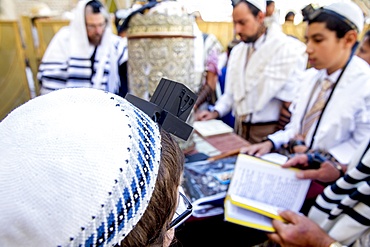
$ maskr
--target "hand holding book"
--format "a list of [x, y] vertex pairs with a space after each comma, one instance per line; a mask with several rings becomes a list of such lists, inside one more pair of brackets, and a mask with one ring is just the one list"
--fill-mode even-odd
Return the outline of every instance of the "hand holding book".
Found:
[[284, 169], [278, 164], [255, 157], [243, 154], [239, 154], [237, 159], [233, 176], [230, 183], [225, 201], [225, 219], [230, 222], [271, 232], [274, 231], [271, 221], [272, 218], [283, 220], [278, 213], [279, 210], [290, 209], [296, 212], [300, 210], [305, 198], [311, 181], [306, 179], [298, 179], [296, 176], [297, 169]]
[[323, 160], [319, 162], [318, 161], [314, 162], [314, 166], [312, 162], [311, 163], [307, 154], [298, 154], [288, 160], [282, 167], [287, 168], [293, 167], [301, 169], [297, 174], [297, 178], [304, 179], [309, 179], [316, 180], [323, 183], [329, 183], [337, 180], [341, 176], [343, 172], [341, 172], [342, 168], [339, 163], [334, 163], [334, 161], [327, 160]]
[[280, 212], [280, 216], [288, 223], [284, 223], [278, 220], [272, 220], [273, 227], [277, 232], [267, 234], [270, 239], [275, 242], [280, 244], [282, 246], [332, 246], [331, 244], [335, 243], [335, 240], [328, 235], [323, 229], [311, 220], [303, 215], [301, 215], [289, 210]]

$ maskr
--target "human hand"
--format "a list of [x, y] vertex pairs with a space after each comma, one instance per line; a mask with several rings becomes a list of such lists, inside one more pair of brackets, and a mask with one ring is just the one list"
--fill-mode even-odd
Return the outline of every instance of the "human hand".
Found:
[[218, 116], [219, 115], [217, 111], [209, 112], [211, 111], [203, 110], [196, 114], [196, 120], [199, 121], [203, 121], [207, 120], [216, 119]]
[[270, 152], [273, 147], [272, 143], [269, 141], [263, 141], [265, 142], [254, 144], [249, 146], [243, 147], [240, 149], [240, 153], [248, 154], [249, 155], [253, 155], [257, 157], [263, 156], [262, 155]]
[[332, 164], [330, 163], [333, 161], [323, 161], [325, 162], [321, 163], [319, 168], [318, 169], [314, 169], [302, 170], [298, 172], [297, 172], [296, 176], [301, 179], [308, 179], [317, 180], [324, 183], [327, 183], [336, 181], [341, 175], [340, 171]]
[[299, 135], [296, 135], [294, 138], [290, 139], [288, 143], [286, 144], [287, 148], [288, 149], [290, 153], [304, 153], [306, 152], [308, 148], [305, 144], [305, 142], [303, 136]]
[[311, 247], [328, 247], [332, 243], [336, 241], [331, 237], [314, 222], [305, 216], [295, 213], [289, 210], [278, 213], [288, 222], [285, 223], [279, 220], [273, 220], [272, 222], [274, 229], [275, 227], [276, 232], [267, 234], [270, 240], [279, 243], [283, 247], [294, 247], [298, 246]]
[[295, 154], [295, 155], [288, 159], [286, 163], [281, 166], [285, 168], [291, 167], [302, 168], [306, 168], [309, 166], [308, 162], [308, 158], [307, 154]]
[[295, 167], [300, 169], [304, 169], [306, 170], [301, 170], [296, 173], [297, 178], [304, 179], [308, 179], [317, 180], [321, 182], [327, 183], [332, 182], [338, 179], [341, 175], [339, 170], [331, 163], [333, 161], [325, 161], [321, 163], [319, 168], [310, 168], [310, 165], [308, 163], [308, 158], [307, 154], [298, 154], [289, 159], [286, 163], [281, 166], [285, 168], [291, 167]]
[[292, 148], [294, 154], [295, 153], [305, 153], [307, 151], [308, 147], [304, 145], [297, 145]]

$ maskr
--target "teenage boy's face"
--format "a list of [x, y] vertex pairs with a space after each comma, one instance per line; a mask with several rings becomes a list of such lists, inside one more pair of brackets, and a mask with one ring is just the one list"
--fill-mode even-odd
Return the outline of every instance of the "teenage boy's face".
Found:
[[326, 69], [329, 74], [335, 71], [343, 66], [348, 58], [348, 47], [345, 46], [344, 38], [338, 39], [335, 32], [327, 29], [325, 23], [318, 23], [316, 22], [311, 24], [307, 27], [306, 34], [306, 42], [307, 46], [306, 51], [309, 57], [309, 62], [311, 66], [317, 69]]

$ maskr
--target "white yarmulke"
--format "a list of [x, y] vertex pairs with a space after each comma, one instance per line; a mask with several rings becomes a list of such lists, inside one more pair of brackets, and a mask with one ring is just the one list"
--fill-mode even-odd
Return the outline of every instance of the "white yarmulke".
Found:
[[248, 2], [252, 4], [264, 13], [266, 12], [266, 0], [246, 0], [246, 2]]
[[324, 7], [322, 8], [327, 9], [333, 11], [349, 20], [350, 21], [354, 24], [355, 24], [358, 29], [359, 34], [363, 29], [364, 23], [364, 18], [363, 13], [360, 7], [356, 4], [351, 1], [347, 1], [349, 2], [340, 2], [334, 3]]
[[161, 148], [159, 127], [146, 114], [121, 97], [98, 90], [85, 88], [59, 90], [36, 98], [17, 108], [0, 123], [0, 213], [0, 246], [112, 246], [121, 241], [132, 229], [144, 213], [154, 188], [160, 161]]

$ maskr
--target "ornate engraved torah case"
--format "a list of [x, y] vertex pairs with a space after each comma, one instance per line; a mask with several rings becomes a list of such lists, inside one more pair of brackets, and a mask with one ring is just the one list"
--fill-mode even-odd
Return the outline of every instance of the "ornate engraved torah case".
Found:
[[[151, 14], [136, 14], [131, 18], [127, 35], [128, 41], [128, 52], [129, 56], [128, 63], [128, 73], [130, 93], [136, 96], [147, 100], [151, 98], [161, 78], [165, 78], [185, 84], [190, 89], [195, 93], [200, 85], [195, 85], [194, 70], [194, 36], [193, 32], [194, 18], [188, 15], [168, 15], [161, 13], [153, 13]], [[180, 147], [185, 151], [194, 146], [192, 134], [186, 142], [179, 140]], [[188, 121], [189, 125], [193, 125], [193, 114], [190, 114]]]

